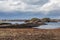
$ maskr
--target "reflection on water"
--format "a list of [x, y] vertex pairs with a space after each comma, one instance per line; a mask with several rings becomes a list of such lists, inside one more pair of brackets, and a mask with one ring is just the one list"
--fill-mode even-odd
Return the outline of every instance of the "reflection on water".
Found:
[[48, 23], [45, 23], [49, 25], [43, 25], [38, 27], [34, 27], [34, 28], [43, 29], [53, 29], [60, 28], [60, 22], [52, 22]]

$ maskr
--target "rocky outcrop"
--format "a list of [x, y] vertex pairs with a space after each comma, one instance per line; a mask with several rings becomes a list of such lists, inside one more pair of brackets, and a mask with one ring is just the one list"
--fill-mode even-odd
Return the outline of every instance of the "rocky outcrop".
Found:
[[0, 28], [28, 28], [37, 27], [41, 25], [45, 25], [45, 23], [41, 22], [35, 22], [31, 23], [19, 24], [7, 25], [8, 24], [4, 25], [0, 25]]
[[10, 23], [0, 23], [0, 25], [13, 25]]
[[[7, 23], [2, 24], [1, 28], [28, 28], [37, 27], [41, 25], [45, 25], [45, 23], [43, 22], [41, 22], [41, 20], [37, 18], [33, 18], [30, 20], [26, 20], [24, 24], [16, 24], [8, 25], [8, 27], [7, 24], [10, 24], [8, 23]], [[6, 26], [3, 26], [5, 24], [6, 24], [6, 25]]]

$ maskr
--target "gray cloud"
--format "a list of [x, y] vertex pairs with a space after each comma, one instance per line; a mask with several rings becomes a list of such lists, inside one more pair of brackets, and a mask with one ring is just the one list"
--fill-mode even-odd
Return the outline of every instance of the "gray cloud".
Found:
[[21, 0], [24, 2], [31, 5], [42, 5], [48, 2], [50, 0]]
[[0, 0], [0, 10], [3, 11], [8, 11], [6, 12], [10, 11], [14, 11], [27, 12], [44, 12], [44, 14], [47, 14], [52, 11], [54, 12], [54, 10], [60, 10], [60, 0]]

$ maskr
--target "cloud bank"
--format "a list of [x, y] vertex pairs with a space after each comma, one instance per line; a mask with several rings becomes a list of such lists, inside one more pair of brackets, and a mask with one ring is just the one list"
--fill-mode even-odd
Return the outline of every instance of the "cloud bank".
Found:
[[[60, 0], [0, 0], [0, 11], [6, 11], [7, 13], [8, 11], [20, 11], [20, 12], [44, 12], [45, 14], [48, 14], [48, 12], [54, 11], [54, 10], [60, 10]], [[46, 12], [46, 13], [45, 12]]]

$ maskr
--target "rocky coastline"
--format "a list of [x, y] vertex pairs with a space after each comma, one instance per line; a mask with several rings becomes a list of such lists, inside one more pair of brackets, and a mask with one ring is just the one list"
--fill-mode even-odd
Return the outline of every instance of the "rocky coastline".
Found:
[[[41, 25], [48, 25], [44, 22], [58, 22], [58, 21], [50, 19], [51, 18], [45, 18], [41, 19], [37, 18], [33, 18], [29, 20], [24, 20], [24, 23], [22, 24], [13, 24], [6, 22], [8, 23], [0, 23], [0, 28], [28, 28], [37, 27]], [[13, 19], [13, 21], [14, 21], [14, 20]], [[16, 20], [15, 19], [15, 21], [16, 21]]]

